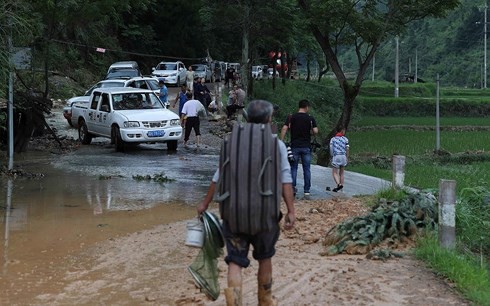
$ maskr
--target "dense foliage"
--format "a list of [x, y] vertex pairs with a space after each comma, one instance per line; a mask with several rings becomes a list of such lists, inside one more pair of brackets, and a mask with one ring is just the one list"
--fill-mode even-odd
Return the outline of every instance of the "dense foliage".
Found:
[[377, 246], [385, 240], [392, 245], [398, 242], [405, 242], [409, 237], [413, 238], [421, 229], [432, 230], [436, 227], [437, 221], [437, 200], [434, 195], [430, 193], [421, 192], [415, 194], [407, 193], [398, 201], [380, 199], [379, 203], [366, 215], [349, 219], [337, 225], [326, 234], [323, 244], [326, 248], [325, 255], [333, 255], [342, 253], [353, 254], [365, 254]]
[[488, 231], [490, 224], [490, 191], [487, 186], [476, 186], [478, 187], [467, 188], [463, 189], [460, 194], [459, 201], [456, 207], [457, 211], [457, 221], [456, 226], [458, 238], [462, 243], [475, 253], [481, 253], [490, 259], [490, 232]]

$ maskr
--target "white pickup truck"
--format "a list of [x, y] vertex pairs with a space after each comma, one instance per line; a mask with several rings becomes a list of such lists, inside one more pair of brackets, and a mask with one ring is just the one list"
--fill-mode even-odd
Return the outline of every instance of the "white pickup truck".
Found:
[[78, 129], [79, 139], [82, 144], [90, 144], [93, 137], [106, 137], [111, 139], [111, 143], [115, 144], [116, 150], [120, 152], [125, 150], [125, 146], [129, 143], [145, 143], [166, 142], [168, 150], [177, 150], [178, 141], [182, 134], [182, 129], [178, 115], [167, 109], [153, 91], [126, 87], [120, 88], [98, 88], [93, 91], [87, 104], [73, 104], [72, 109], [71, 124]]

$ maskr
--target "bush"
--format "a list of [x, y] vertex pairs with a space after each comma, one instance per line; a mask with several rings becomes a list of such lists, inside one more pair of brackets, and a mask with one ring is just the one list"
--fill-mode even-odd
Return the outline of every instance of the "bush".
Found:
[[[435, 114], [436, 104], [435, 98], [413, 97], [401, 97], [397, 98], [391, 97], [367, 97], [363, 96], [358, 98], [360, 108], [364, 115], [385, 117], [386, 116], [411, 116], [415, 117], [426, 116], [429, 114]], [[453, 116], [464, 117], [486, 117], [490, 110], [490, 99], [475, 99], [453, 98], [440, 98], [440, 116], [449, 117]]]
[[[431, 83], [419, 83], [415, 84], [411, 83], [402, 83], [399, 87], [399, 92], [400, 96], [405, 97], [435, 97], [435, 84]], [[378, 96], [393, 97], [394, 95], [394, 83], [386, 82], [376, 82], [364, 81], [361, 90], [360, 95], [364, 97], [380, 97]]]
[[327, 134], [334, 126], [342, 111], [343, 101], [343, 96], [337, 84], [330, 80], [323, 80], [321, 83], [312, 81], [308, 82], [301, 80], [287, 80], [284, 86], [279, 78], [276, 82], [276, 89], [272, 91], [272, 80], [264, 80], [254, 83], [254, 90], [253, 99], [264, 99], [278, 105], [279, 109], [275, 114], [274, 119], [280, 128], [288, 115], [297, 111], [298, 107], [298, 102], [302, 99], [308, 99], [312, 105], [310, 114], [316, 118], [320, 133], [320, 137]]
[[456, 206], [456, 226], [457, 236], [460, 241], [471, 250], [476, 253], [484, 254], [484, 256], [490, 257], [490, 192], [486, 187], [481, 186], [477, 187], [463, 189], [460, 194], [459, 200]]

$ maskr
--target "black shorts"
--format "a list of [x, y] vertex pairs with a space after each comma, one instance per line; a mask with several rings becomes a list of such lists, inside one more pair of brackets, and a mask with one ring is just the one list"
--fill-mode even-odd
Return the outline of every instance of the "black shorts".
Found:
[[275, 246], [278, 240], [280, 233], [279, 222], [274, 226], [273, 230], [252, 235], [231, 233], [228, 223], [223, 220], [223, 232], [227, 251], [227, 255], [224, 262], [228, 263], [232, 262], [244, 268], [248, 267], [250, 263], [248, 256], [250, 245], [252, 245], [254, 249], [252, 254], [254, 259], [258, 260], [270, 258], [274, 256], [276, 251]]
[[194, 129], [196, 136], [200, 136], [200, 121], [199, 117], [187, 117], [185, 124], [185, 128], [184, 141], [188, 141], [191, 133], [192, 129]]

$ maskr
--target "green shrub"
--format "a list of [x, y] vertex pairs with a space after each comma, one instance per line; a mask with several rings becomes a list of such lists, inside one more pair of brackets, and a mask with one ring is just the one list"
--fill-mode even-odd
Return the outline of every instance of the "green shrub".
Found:
[[302, 99], [308, 99], [312, 105], [310, 113], [316, 119], [320, 132], [319, 139], [331, 130], [340, 116], [343, 104], [343, 96], [338, 86], [331, 80], [324, 80], [321, 82], [312, 81], [308, 82], [301, 80], [287, 80], [284, 86], [281, 80], [276, 80], [276, 89], [272, 91], [272, 80], [262, 80], [254, 82], [254, 90], [253, 99], [265, 99], [279, 106], [279, 110], [275, 113], [274, 120], [281, 127], [288, 115], [297, 111], [298, 107], [298, 102]]
[[[435, 114], [436, 106], [436, 101], [435, 97], [430, 98], [424, 97], [401, 97], [397, 98], [391, 97], [365, 97], [363, 96], [358, 98], [359, 105], [361, 109], [362, 114], [370, 116], [412, 116], [416, 117], [421, 116], [425, 117], [429, 114]], [[440, 116], [451, 117], [451, 116], [470, 117], [486, 117], [490, 110], [490, 98], [471, 99], [451, 97], [449, 98], [441, 98], [439, 108]]]
[[490, 190], [483, 186], [477, 186], [479, 187], [465, 188], [461, 191], [458, 202], [456, 206], [456, 226], [457, 236], [460, 241], [471, 250], [476, 253], [484, 254], [484, 256], [490, 257]]
[[[404, 97], [414, 96], [417, 97], [435, 97], [436, 88], [434, 83], [419, 83], [415, 84], [411, 83], [400, 83], [399, 86], [399, 96]], [[394, 97], [394, 83], [377, 81], [376, 82], [364, 81], [362, 86], [360, 96], [365, 97]]]

